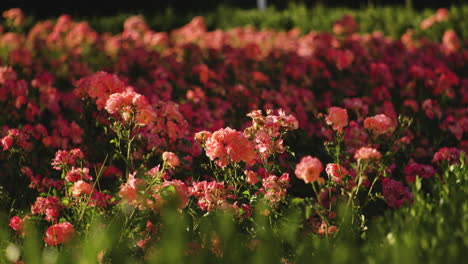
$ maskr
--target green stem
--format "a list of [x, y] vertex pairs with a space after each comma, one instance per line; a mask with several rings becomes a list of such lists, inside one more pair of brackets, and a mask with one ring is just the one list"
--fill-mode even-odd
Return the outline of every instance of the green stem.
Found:
[[365, 205], [367, 205], [370, 200], [370, 198], [371, 192], [374, 186], [378, 179], [378, 177], [376, 176], [373, 181], [370, 187], [367, 195], [367, 199]]
[[335, 157], [335, 162], [338, 164], [340, 164], [340, 157], [341, 148], [341, 144], [343, 140], [343, 134], [338, 132], [336, 137], [337, 141], [336, 139]]
[[126, 177], [128, 177], [130, 170], [134, 170], [133, 161], [132, 157], [131, 156], [131, 150], [132, 142], [133, 142], [135, 138], [133, 136], [132, 138], [132, 133], [135, 127], [135, 125], [132, 125], [130, 129], [127, 132], [127, 139], [126, 137], [127, 142], [126, 159]]
[[126, 169], [126, 174], [127, 178], [130, 170], [130, 167], [132, 167], [131, 169], [133, 170], [133, 165], [131, 159], [131, 146], [133, 139], [134, 138], [129, 138], [128, 141], [127, 145], [126, 162], [127, 164]]
[[[330, 224], [327, 218], [322, 215], [320, 211], [316, 209], [316, 213], [320, 216], [320, 219], [326, 223], [326, 228], [325, 235], [327, 240], [329, 239], [328, 234], [328, 227]], [[318, 204], [320, 200], [319, 198], [319, 195], [317, 191], [316, 187], [314, 183], [311, 183], [312, 186], [317, 199]]]
[[[351, 194], [346, 205], [347, 211], [350, 206], [354, 207], [354, 199], [357, 195], [359, 191], [359, 189], [362, 183], [362, 173], [365, 169], [365, 166], [361, 166], [360, 160], [358, 160], [358, 168], [356, 178], [357, 182], [357, 186], [352, 189]], [[354, 214], [352, 214], [352, 224], [354, 221]]]

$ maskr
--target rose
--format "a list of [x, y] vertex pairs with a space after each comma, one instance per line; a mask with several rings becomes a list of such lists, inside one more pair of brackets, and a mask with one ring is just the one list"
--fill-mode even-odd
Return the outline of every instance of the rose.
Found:
[[68, 241], [73, 235], [75, 231], [73, 226], [71, 223], [67, 222], [63, 222], [63, 223], [56, 224], [49, 227], [46, 232], [44, 239], [45, 243], [49, 245], [50, 246], [54, 246]]

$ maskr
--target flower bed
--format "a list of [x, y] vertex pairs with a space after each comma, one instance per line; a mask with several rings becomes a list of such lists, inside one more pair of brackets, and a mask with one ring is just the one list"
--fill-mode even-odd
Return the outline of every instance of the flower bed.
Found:
[[[0, 36], [1, 165], [2, 211], [10, 210], [10, 234], [7, 258], [16, 261], [33, 255], [13, 255], [23, 246], [31, 252], [44, 245], [44, 252], [61, 261], [74, 256], [73, 249], [83, 250], [82, 258], [105, 263], [128, 259], [180, 262], [187, 258], [202, 260], [209, 257], [228, 262], [261, 252], [257, 261], [301, 263], [309, 254], [327, 254], [320, 245], [338, 247], [347, 239], [365, 239], [373, 220], [395, 210], [415, 210], [430, 203], [421, 198], [426, 193], [435, 197], [447, 195], [441, 186], [466, 180], [465, 154], [468, 150], [466, 135], [468, 128], [468, 49], [453, 30], [447, 29], [440, 43], [412, 37], [410, 30], [397, 41], [377, 33], [362, 35], [354, 33], [360, 25], [349, 15], [335, 22], [334, 33], [257, 31], [251, 28], [207, 31], [203, 19], [198, 16], [185, 26], [169, 33], [151, 31], [140, 16], [130, 17], [125, 22], [123, 32], [115, 35], [97, 33], [85, 22], [75, 22], [65, 14], [54, 23], [47, 21], [39, 22], [27, 33], [4, 32]], [[22, 12], [3, 13], [12, 29], [21, 25]], [[438, 24], [450, 15], [437, 12], [432, 20]], [[43, 238], [38, 243], [35, 234]], [[308, 251], [311, 242], [315, 250]]]

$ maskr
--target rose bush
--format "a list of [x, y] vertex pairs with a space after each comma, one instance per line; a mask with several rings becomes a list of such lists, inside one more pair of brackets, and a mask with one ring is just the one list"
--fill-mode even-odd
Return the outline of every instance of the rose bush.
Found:
[[[445, 184], [444, 174], [449, 167], [463, 166], [467, 150], [468, 110], [467, 47], [452, 30], [437, 43], [422, 39], [390, 39], [377, 32], [366, 36], [355, 33], [359, 25], [351, 15], [336, 21], [333, 34], [312, 32], [301, 35], [294, 31], [280, 32], [248, 28], [208, 31], [201, 17], [173, 32], [155, 32], [149, 28], [141, 17], [131, 17], [125, 22], [123, 32], [116, 34], [98, 34], [85, 22], [76, 22], [64, 14], [56, 22], [46, 21], [38, 23], [26, 33], [0, 32], [0, 75], [1, 128], [0, 179], [4, 192], [20, 202], [8, 204], [13, 213], [9, 223], [16, 239], [22, 239], [24, 226], [29, 224], [42, 227], [45, 245], [56, 246], [66, 243], [73, 237], [89, 239], [95, 227], [91, 224], [97, 218], [104, 219], [98, 227], [111, 228], [117, 221], [122, 227], [117, 241], [133, 255], [149, 257], [155, 248], [163, 247], [171, 213], [190, 219], [180, 224], [190, 233], [183, 244], [188, 255], [195, 255], [209, 248], [218, 258], [222, 258], [227, 250], [220, 241], [226, 241], [215, 232], [207, 234], [201, 226], [214, 215], [222, 213], [232, 216], [241, 235], [255, 247], [263, 247], [256, 239], [265, 235], [256, 220], [265, 217], [271, 229], [279, 230], [289, 209], [294, 208], [297, 214], [294, 228], [306, 238], [333, 239], [350, 230], [364, 236], [372, 219], [388, 211], [409, 208], [416, 199], [411, 190], [424, 183], [427, 193]], [[22, 20], [16, 11], [7, 14], [7, 19]], [[101, 258], [111, 258], [113, 253], [103, 250]], [[440, 13], [434, 21], [445, 21], [445, 13]]]

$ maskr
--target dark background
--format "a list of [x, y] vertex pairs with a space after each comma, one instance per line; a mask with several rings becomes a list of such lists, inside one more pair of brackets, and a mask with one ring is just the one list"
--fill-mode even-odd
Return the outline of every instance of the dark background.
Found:
[[[214, 9], [221, 4], [242, 8], [256, 8], [256, 0], [150, 0], [111, 1], [107, 0], [64, 0], [60, 1], [56, 0], [0, 0], [0, 12], [17, 6], [25, 11], [27, 15], [33, 15], [39, 18], [45, 18], [66, 13], [75, 16], [112, 15], [118, 13], [138, 12], [147, 13], [163, 12], [166, 8], [171, 7], [176, 13], [197, 12], [205, 12]], [[279, 9], [285, 8], [289, 3], [294, 2], [304, 3], [311, 7], [318, 3], [333, 7], [342, 7], [357, 8], [366, 7], [369, 5], [379, 6], [392, 5], [404, 5], [408, 2], [404, 0], [288, 0], [267, 0], [269, 6], [273, 6]], [[417, 9], [430, 8], [447, 7], [468, 2], [468, 0], [411, 0], [412, 6]]]

